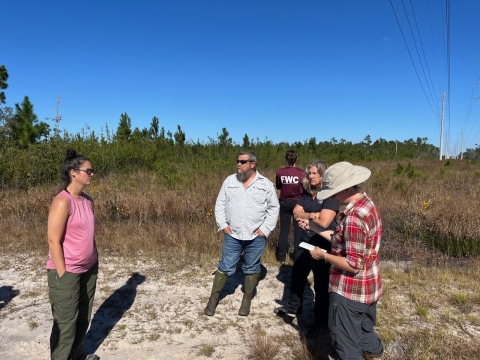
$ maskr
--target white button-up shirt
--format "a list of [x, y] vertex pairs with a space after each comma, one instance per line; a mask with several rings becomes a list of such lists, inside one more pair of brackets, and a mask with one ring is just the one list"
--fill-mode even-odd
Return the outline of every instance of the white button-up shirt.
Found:
[[279, 204], [273, 184], [270, 180], [263, 176], [257, 171], [255, 177], [246, 189], [242, 182], [237, 179], [236, 174], [228, 176], [224, 182], [217, 197], [215, 208], [215, 215], [219, 232], [228, 226], [232, 232], [231, 236], [239, 240], [251, 240], [258, 236], [254, 232], [259, 229], [268, 237], [275, 227], [279, 212]]

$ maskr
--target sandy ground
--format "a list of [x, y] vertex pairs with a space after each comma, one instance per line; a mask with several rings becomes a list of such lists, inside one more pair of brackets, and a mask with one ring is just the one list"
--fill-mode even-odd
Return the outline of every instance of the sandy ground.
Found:
[[[265, 278], [258, 285], [250, 316], [242, 317], [237, 315], [243, 293], [243, 274], [239, 266], [235, 275], [229, 279], [221, 295], [221, 299], [215, 316], [209, 317], [202, 314], [210, 293], [215, 264], [203, 265], [191, 264], [181, 270], [169, 271], [166, 266], [153, 262], [129, 262], [119, 258], [101, 258], [99, 276], [91, 326], [85, 340], [85, 347], [88, 352], [95, 352], [102, 360], [119, 359], [191, 359], [206, 358], [207, 349], [214, 349], [209, 359], [248, 359], [249, 340], [261, 331], [270, 336], [297, 339], [313, 319], [313, 291], [307, 288], [303, 315], [297, 319], [292, 317], [280, 318], [273, 313], [273, 309], [288, 298], [288, 285], [291, 266], [267, 266]], [[0, 274], [0, 352], [2, 360], [49, 359], [49, 337], [52, 323], [43, 258], [29, 257], [13, 259], [3, 256]], [[286, 344], [280, 348], [279, 358], [291, 358], [291, 348]]]

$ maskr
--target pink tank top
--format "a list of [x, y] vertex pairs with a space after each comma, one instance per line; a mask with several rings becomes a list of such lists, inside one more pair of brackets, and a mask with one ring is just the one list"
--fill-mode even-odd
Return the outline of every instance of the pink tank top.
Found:
[[[70, 204], [70, 208], [64, 235], [61, 242], [63, 248], [66, 270], [71, 273], [81, 274], [88, 271], [97, 263], [98, 257], [94, 233], [94, 218], [92, 200], [88, 195], [82, 193], [83, 199], [76, 199], [66, 191], [62, 190], [57, 196], [62, 196], [67, 198]], [[52, 260], [50, 250], [46, 267], [48, 269], [56, 269]]]

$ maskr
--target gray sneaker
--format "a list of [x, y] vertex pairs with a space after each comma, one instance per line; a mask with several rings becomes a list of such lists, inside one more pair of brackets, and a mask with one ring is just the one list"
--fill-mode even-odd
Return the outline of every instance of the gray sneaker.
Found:
[[94, 354], [90, 354], [86, 356], [85, 360], [100, 360], [100, 357]]

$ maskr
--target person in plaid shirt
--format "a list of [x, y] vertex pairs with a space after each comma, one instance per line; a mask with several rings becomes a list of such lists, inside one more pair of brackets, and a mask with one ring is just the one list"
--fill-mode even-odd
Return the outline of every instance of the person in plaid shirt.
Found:
[[340, 214], [339, 225], [334, 231], [321, 231], [313, 221], [299, 220], [300, 227], [317, 231], [324, 237], [332, 242], [331, 254], [317, 247], [310, 252], [314, 259], [331, 263], [329, 291], [330, 302], [329, 309], [329, 328], [334, 346], [340, 359], [377, 359], [383, 356], [383, 344], [374, 330], [376, 322], [376, 305], [382, 294], [379, 260], [379, 250], [382, 234], [382, 223], [378, 209], [373, 202], [358, 186], [369, 178], [371, 173], [369, 169], [346, 162], [340, 162], [327, 169], [323, 178], [323, 185], [316, 197], [321, 200], [331, 198], [346, 206]]

